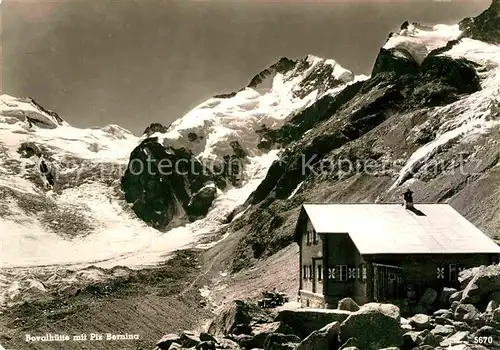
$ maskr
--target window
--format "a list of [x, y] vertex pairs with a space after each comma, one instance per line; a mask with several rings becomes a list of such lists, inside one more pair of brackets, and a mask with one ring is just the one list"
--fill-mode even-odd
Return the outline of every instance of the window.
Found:
[[313, 271], [314, 273], [312, 265], [309, 265], [309, 279], [312, 280], [313, 278]]
[[307, 279], [307, 266], [305, 265], [303, 265], [303, 279]]
[[317, 232], [314, 230], [313, 233], [313, 244], [317, 244], [318, 242], [319, 241]]
[[311, 243], [311, 233], [309, 229], [307, 231], [307, 245], [310, 245]]
[[450, 282], [459, 280], [458, 279], [458, 268], [456, 264], [449, 264], [449, 280]]
[[317, 271], [318, 281], [321, 281], [322, 279], [322, 266], [320, 265], [317, 266]]
[[348, 276], [347, 273], [348, 272], [347, 265], [339, 265], [339, 280], [342, 281], [346, 281]]

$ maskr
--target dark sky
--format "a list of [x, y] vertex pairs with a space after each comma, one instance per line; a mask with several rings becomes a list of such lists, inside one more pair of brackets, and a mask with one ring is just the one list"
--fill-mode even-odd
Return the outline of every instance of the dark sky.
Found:
[[2, 0], [3, 92], [16, 96], [31, 96], [47, 108], [55, 110], [70, 123], [79, 127], [101, 126], [117, 123], [139, 135], [150, 122], [170, 123], [199, 103], [217, 93], [229, 92], [246, 85], [254, 75], [281, 57], [300, 58], [310, 54], [335, 59], [356, 73], [369, 73], [376, 55], [389, 33], [406, 20], [427, 23], [454, 23], [467, 16], [475, 16], [489, 5], [490, 0], [437, 0], [361, 1], [357, 0], [331, 1], [250, 1], [236, 0], [214, 1], [132, 0]]

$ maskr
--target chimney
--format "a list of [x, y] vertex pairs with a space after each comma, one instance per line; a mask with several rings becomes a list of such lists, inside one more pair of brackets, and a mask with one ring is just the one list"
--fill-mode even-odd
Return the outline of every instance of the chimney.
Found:
[[405, 207], [407, 209], [412, 209], [414, 208], [413, 201], [413, 192], [409, 189], [407, 189], [407, 190], [403, 195]]

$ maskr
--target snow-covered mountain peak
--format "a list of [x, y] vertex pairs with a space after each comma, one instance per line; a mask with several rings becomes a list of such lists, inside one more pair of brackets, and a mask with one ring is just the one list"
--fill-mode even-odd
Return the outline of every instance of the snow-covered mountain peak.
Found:
[[32, 98], [19, 98], [4, 94], [5, 95], [0, 95], [0, 114], [4, 117], [11, 117], [16, 118], [22, 121], [26, 121], [31, 125], [35, 125], [42, 128], [55, 128], [61, 126], [68, 126], [69, 124], [65, 121], [55, 112], [47, 110], [40, 105]]
[[257, 131], [263, 129], [278, 129], [291, 116], [299, 110], [306, 108], [325, 95], [334, 95], [347, 85], [366, 77], [358, 77], [332, 59], [324, 59], [313, 55], [309, 55], [298, 61], [283, 58], [269, 68], [256, 75], [248, 86], [233, 94], [216, 96], [204, 102], [170, 125], [166, 133], [157, 133], [150, 136], [157, 137], [163, 145], [176, 148], [186, 147], [199, 157], [205, 159], [215, 159], [234, 153], [231, 144], [238, 143], [249, 156], [257, 156], [267, 152], [258, 146], [262, 137]]
[[404, 25], [399, 33], [395, 33], [391, 35], [383, 47], [385, 50], [394, 49], [404, 50], [410, 53], [414, 60], [420, 65], [431, 51], [444, 47], [449, 41], [457, 39], [462, 33], [458, 24], [454, 25], [448, 25], [440, 24], [432, 26], [425, 26], [414, 23]]

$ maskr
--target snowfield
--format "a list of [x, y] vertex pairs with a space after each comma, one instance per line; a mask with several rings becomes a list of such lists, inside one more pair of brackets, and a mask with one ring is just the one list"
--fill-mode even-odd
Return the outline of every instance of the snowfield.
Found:
[[447, 144], [459, 140], [465, 140], [467, 137], [488, 132], [492, 128], [500, 124], [500, 47], [498, 46], [471, 39], [462, 39], [461, 42], [443, 54], [455, 58], [462, 57], [485, 67], [486, 71], [481, 73], [482, 77], [481, 90], [446, 106], [435, 108], [431, 115], [440, 118], [440, 127], [434, 140], [423, 146], [413, 153], [401, 171], [396, 181], [390, 190], [394, 189], [410, 177], [410, 174], [415, 172], [442, 147]]
[[[28, 99], [21, 99], [5, 95], [0, 96], [0, 192], [2, 200], [0, 208], [0, 244], [2, 248], [0, 266], [0, 306], [42, 295], [51, 291], [73, 290], [79, 286], [116, 275], [116, 266], [124, 266], [120, 273], [126, 273], [127, 269], [153, 266], [166, 260], [173, 251], [194, 246], [206, 248], [214, 243], [198, 243], [202, 238], [215, 234], [223, 227], [228, 215], [238, 206], [242, 204], [260, 183], [278, 154], [277, 150], [260, 150], [257, 146], [259, 139], [256, 131], [264, 125], [272, 129], [280, 127], [293, 113], [312, 104], [322, 96], [339, 92], [345, 85], [367, 77], [356, 76], [333, 61], [308, 55], [306, 69], [293, 69], [285, 74], [274, 74], [271, 89], [245, 88], [230, 98], [213, 98], [200, 105], [172, 124], [166, 134], [155, 134], [163, 144], [190, 148], [199, 159], [217, 159], [230, 151], [230, 141], [238, 141], [248, 155], [243, 176], [243, 186], [220, 192], [206, 217], [164, 233], [151, 228], [137, 218], [119, 191], [121, 177], [127, 165], [130, 153], [144, 137], [137, 137], [117, 125], [91, 129], [74, 128], [64, 121], [59, 121]], [[301, 83], [320, 65], [332, 67], [332, 75], [342, 83], [337, 87], [321, 93], [313, 91], [303, 98], [297, 96]], [[39, 161], [36, 156], [24, 157], [19, 149], [23, 145], [33, 145], [49, 157], [50, 163], [58, 170], [58, 182], [52, 190], [44, 189], [39, 174]], [[188, 140], [190, 133], [195, 133], [198, 139], [194, 143]]]

